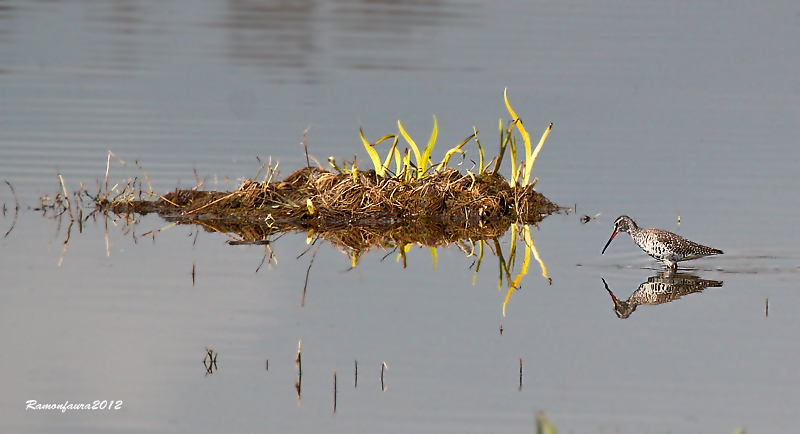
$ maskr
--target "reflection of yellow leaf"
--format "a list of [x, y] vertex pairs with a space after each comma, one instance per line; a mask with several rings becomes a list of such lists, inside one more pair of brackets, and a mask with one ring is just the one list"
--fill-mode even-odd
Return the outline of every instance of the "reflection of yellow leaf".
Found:
[[403, 264], [403, 268], [406, 268], [407, 263], [406, 262], [406, 254], [409, 250], [411, 246], [410, 244], [405, 244], [401, 246], [400, 247], [400, 251], [398, 255], [397, 262], [399, 262], [402, 258]]
[[550, 423], [543, 412], [537, 413], [536, 422], [536, 434], [557, 434], [557, 430], [556, 430], [555, 426]]
[[524, 261], [519, 273], [513, 282], [512, 286], [515, 288], [519, 288], [519, 284], [523, 276], [527, 274], [530, 260], [530, 250], [526, 249], [525, 254]]
[[552, 284], [552, 280], [548, 276], [546, 267], [544, 263], [541, 259], [531, 237], [530, 232], [530, 226], [526, 227], [527, 231], [525, 233], [525, 240], [533, 254], [535, 259], [538, 261], [542, 269], [542, 275], [548, 280], [548, 284]]
[[436, 248], [432, 246], [430, 246], [430, 250], [433, 258], [433, 270], [437, 269], [436, 268], [437, 260], [437, 255]]
[[[525, 255], [521, 269], [513, 281], [507, 276], [509, 287], [503, 306], [503, 314], [505, 317], [506, 307], [513, 291], [519, 288], [522, 277], [527, 274], [529, 268], [531, 252], [542, 268], [542, 275], [548, 280], [548, 284], [553, 283], [548, 276], [546, 266], [540, 257], [532, 239], [530, 225], [522, 225], [521, 229], [517, 229], [516, 223], [512, 228], [512, 239], [515, 240], [518, 231], [521, 232], [526, 244]], [[516, 253], [514, 252], [509, 255], [508, 264], [505, 265], [507, 273], [512, 268]], [[512, 241], [512, 245], [511, 250], [513, 251], [515, 247], [515, 241]], [[501, 282], [502, 280], [502, 269], [501, 271]], [[501, 269], [504, 267], [501, 264]]]
[[[509, 281], [509, 290], [503, 305], [503, 315], [505, 316], [506, 305], [510, 299], [511, 293], [515, 290], [519, 288], [519, 285], [523, 276], [527, 274], [530, 260], [530, 250], [526, 248], [524, 260], [519, 273], [513, 281]], [[519, 230], [518, 224], [514, 224], [512, 227], [512, 239], [514, 240], [512, 243], [512, 252], [509, 256], [509, 265], [506, 267], [509, 269], [513, 267], [512, 263], [515, 262], [516, 252], [515, 253], [517, 233]], [[527, 240], [530, 239], [530, 230], [528, 226], [523, 226], [521, 229], [527, 245]]]
[[516, 245], [518, 237], [519, 231], [519, 225], [514, 223], [511, 227], [512, 232], [510, 240], [509, 259], [506, 268], [510, 270], [514, 267], [516, 256]]
[[[484, 251], [484, 245], [485, 241], [481, 240], [480, 240], [478, 245], [479, 251], [478, 259], [476, 265], [475, 272], [473, 276], [473, 285], [475, 285], [476, 278], [479, 271], [483, 259]], [[474, 252], [474, 246], [473, 248], [473, 254]]]
[[505, 316], [505, 314], [506, 306], [511, 296], [511, 295], [515, 288], [514, 287], [510, 287], [507, 293], [507, 295], [504, 301], [502, 309], [503, 309], [503, 316]]

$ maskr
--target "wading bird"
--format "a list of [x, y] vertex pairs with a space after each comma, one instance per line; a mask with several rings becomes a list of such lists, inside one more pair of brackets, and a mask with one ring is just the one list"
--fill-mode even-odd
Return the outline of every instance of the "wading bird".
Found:
[[620, 232], [626, 232], [630, 234], [634, 242], [646, 253], [655, 259], [661, 261], [667, 266], [673, 269], [677, 269], [677, 262], [691, 260], [711, 255], [724, 254], [721, 250], [698, 244], [671, 232], [652, 228], [645, 229], [639, 228], [633, 219], [626, 215], [622, 215], [615, 220], [614, 231], [603, 249], [602, 255], [616, 235]]

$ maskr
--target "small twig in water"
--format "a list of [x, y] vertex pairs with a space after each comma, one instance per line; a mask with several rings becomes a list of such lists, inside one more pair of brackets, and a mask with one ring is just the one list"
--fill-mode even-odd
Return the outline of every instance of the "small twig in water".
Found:
[[385, 362], [382, 363], [381, 374], [381, 387], [382, 391], [385, 391], [386, 389], [384, 383], [384, 370], [389, 368]]
[[303, 143], [305, 151], [305, 155], [307, 163], [307, 167], [310, 167], [310, 164], [308, 150], [306, 137], [306, 133], [310, 130], [311, 126], [307, 127], [303, 134]]
[[[10, 229], [5, 233], [4, 238], [8, 236], [11, 232], [15, 226], [17, 219], [17, 218], [19, 211], [19, 203], [18, 198], [16, 194], [12, 185], [6, 180], [5, 182], [9, 187], [11, 191], [15, 201], [15, 214]], [[5, 212], [5, 207], [4, 210]]]
[[62, 175], [59, 172], [58, 176], [60, 180], [64, 196], [64, 200], [65, 200], [67, 204], [67, 208], [70, 216], [74, 221], [73, 213], [72, 215], [71, 205]]
[[304, 306], [307, 288], [310, 272], [310, 270], [313, 264], [316, 255], [319, 250], [319, 245], [312, 255], [312, 256], [311, 260], [307, 269], [304, 286], [303, 291], [303, 295], [301, 303], [301, 306]]
[[334, 372], [334, 395], [333, 412], [336, 413], [337, 399], [337, 373], [335, 369]]

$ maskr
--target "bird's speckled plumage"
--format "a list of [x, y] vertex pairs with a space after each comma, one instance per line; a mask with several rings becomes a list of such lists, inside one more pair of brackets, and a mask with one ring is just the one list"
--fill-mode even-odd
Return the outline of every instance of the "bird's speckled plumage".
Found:
[[653, 228], [643, 229], [638, 227], [634, 220], [624, 215], [616, 218], [614, 232], [603, 249], [603, 253], [614, 238], [619, 232], [626, 232], [630, 234], [634, 242], [646, 253], [655, 259], [661, 261], [667, 266], [673, 268], [677, 268], [677, 262], [691, 260], [711, 255], [724, 254], [721, 250], [702, 245], [691, 241], [671, 232]]
[[642, 283], [627, 300], [619, 300], [608, 286], [603, 278], [603, 282], [614, 303], [614, 309], [618, 317], [624, 319], [630, 317], [639, 305], [657, 305], [674, 301], [686, 295], [701, 291], [710, 287], [721, 287], [724, 283], [720, 281], [702, 279], [693, 275], [681, 273], [668, 268], [651, 277], [647, 281]]

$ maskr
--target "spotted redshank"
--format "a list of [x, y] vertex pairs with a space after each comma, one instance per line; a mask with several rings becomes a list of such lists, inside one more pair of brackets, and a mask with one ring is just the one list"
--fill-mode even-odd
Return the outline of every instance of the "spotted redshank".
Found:
[[682, 297], [693, 293], [700, 292], [709, 287], [722, 287], [723, 282], [719, 281], [701, 279], [696, 276], [683, 273], [667, 268], [644, 282], [624, 301], [618, 299], [608, 286], [607, 282], [602, 279], [606, 290], [612, 298], [617, 316], [622, 319], [629, 318], [639, 305], [659, 305], [677, 300]]
[[671, 232], [653, 228], [645, 229], [639, 228], [633, 219], [626, 215], [622, 215], [615, 220], [614, 231], [603, 249], [603, 254], [616, 235], [620, 232], [626, 232], [630, 234], [634, 242], [646, 253], [655, 259], [661, 261], [667, 266], [673, 269], [677, 268], [677, 262], [691, 260], [711, 255], [724, 254], [721, 250], [698, 244]]

